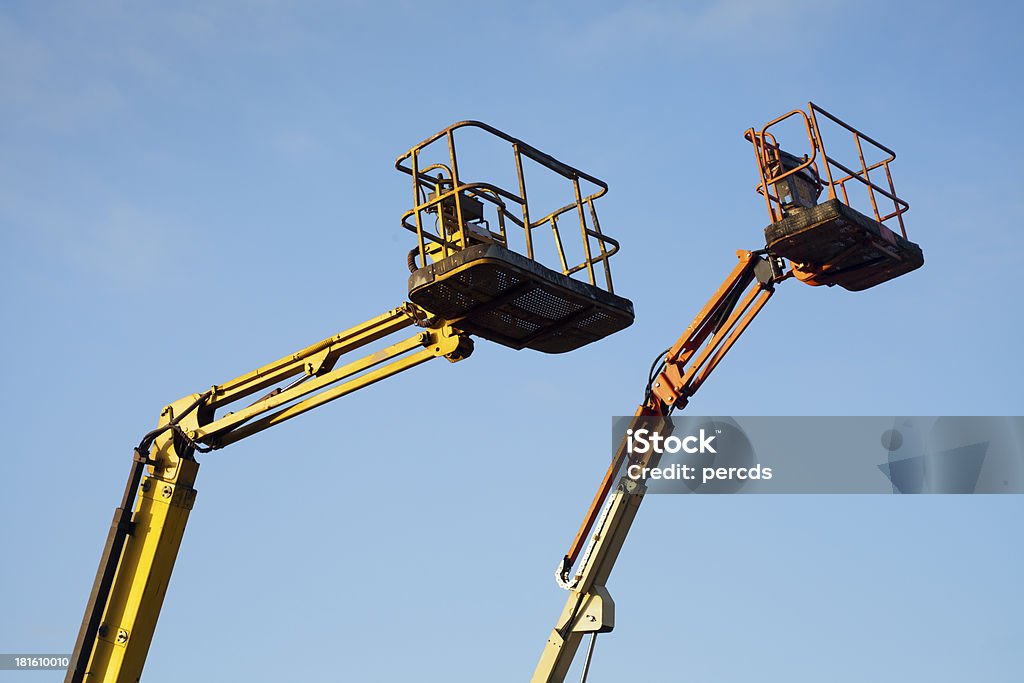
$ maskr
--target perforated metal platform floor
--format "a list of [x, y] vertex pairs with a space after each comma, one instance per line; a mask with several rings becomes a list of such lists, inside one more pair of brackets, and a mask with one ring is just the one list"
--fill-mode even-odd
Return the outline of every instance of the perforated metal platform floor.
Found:
[[516, 349], [528, 348], [548, 353], [564, 353], [601, 339], [632, 324], [634, 317], [633, 305], [629, 300], [559, 273], [496, 244], [478, 244], [415, 271], [409, 278], [409, 299], [467, 332]]
[[822, 272], [813, 278], [816, 284], [837, 285], [851, 291], [861, 291], [923, 266], [923, 252], [918, 245], [893, 232], [887, 227], [849, 207], [838, 200], [829, 200], [813, 207], [796, 211], [765, 229], [766, 244], [772, 252], [797, 263], [806, 264]]

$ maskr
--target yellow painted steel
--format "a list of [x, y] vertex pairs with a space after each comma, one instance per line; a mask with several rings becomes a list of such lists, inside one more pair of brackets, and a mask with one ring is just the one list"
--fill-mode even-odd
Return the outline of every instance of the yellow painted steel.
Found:
[[[320, 375], [306, 382], [263, 399], [246, 408], [186, 433], [193, 441], [209, 443], [218, 447], [225, 446], [350, 393], [439, 356], [444, 356], [453, 361], [461, 360], [459, 348], [466, 343], [466, 338], [449, 325], [435, 330], [428, 330], [342, 367]], [[322, 389], [320, 393], [254, 421], [245, 426], [239, 426], [258, 416], [285, 405], [301, 397]], [[327, 387], [360, 372], [354, 379], [329, 389]], [[400, 356], [404, 356], [379, 368], [375, 366]], [[422, 346], [420, 351], [409, 353]]]
[[[147, 434], [137, 449], [124, 495], [114, 518], [65, 682], [138, 682], [142, 672], [188, 518], [197, 494], [194, 486], [199, 467], [194, 451], [221, 448], [439, 356], [456, 363], [473, 353], [472, 339], [456, 326], [467, 323], [466, 318], [441, 320], [414, 304], [408, 303], [204, 392], [180, 399], [163, 410], [157, 429]], [[477, 243], [497, 243], [511, 249], [506, 224], [523, 229], [526, 258], [535, 259], [532, 231], [550, 223], [564, 276], [586, 271], [590, 285], [596, 287], [595, 264], [603, 263], [606, 291], [613, 292], [608, 259], [619, 250], [619, 243], [601, 232], [593, 202], [607, 192], [607, 184], [485, 124], [467, 121], [449, 127], [397, 159], [396, 168], [413, 176], [414, 208], [403, 215], [402, 225], [417, 234], [418, 244], [407, 264], [414, 270], [417, 255], [421, 267]], [[485, 182], [460, 180], [453, 131], [465, 127], [478, 128], [511, 144], [519, 195]], [[523, 167], [524, 157], [574, 183], [574, 201], [531, 223]], [[564, 253], [557, 220], [576, 214], [585, 258], [580, 264], [570, 265]], [[415, 335], [335, 368], [342, 356], [412, 326], [422, 328]], [[450, 163], [419, 167], [422, 148], [445, 138]], [[424, 214], [436, 214], [438, 227], [434, 232], [424, 227]], [[216, 412], [245, 399], [247, 404], [219, 417]], [[602, 606], [600, 599], [588, 599], [585, 615]], [[583, 179], [597, 189], [584, 196], [579, 184]], [[601, 620], [610, 615], [611, 601], [604, 601]], [[485, 207], [493, 213], [496, 223], [485, 221]], [[592, 239], [600, 251], [592, 254]]]
[[[604, 289], [614, 294], [608, 261], [619, 249], [618, 241], [602, 233], [594, 203], [608, 192], [608, 185], [604, 181], [573, 167], [526, 143], [480, 121], [460, 121], [442, 130], [415, 146], [396, 160], [395, 168], [412, 177], [414, 205], [402, 215], [401, 224], [417, 236], [418, 246], [416, 251], [420, 264], [425, 264], [432, 250], [442, 259], [481, 241], [494, 241], [520, 253], [530, 260], [539, 260], [535, 249], [536, 231], [541, 228], [552, 230], [552, 246], [558, 258], [558, 270], [567, 276], [585, 271], [590, 285], [599, 287], [595, 272], [595, 264], [602, 263], [605, 277]], [[463, 130], [482, 132], [507, 144], [509, 171], [515, 171], [515, 191], [486, 182], [472, 182], [461, 176], [455, 140]], [[528, 198], [524, 158], [550, 173], [570, 181], [574, 193], [556, 201], [570, 201], [536, 221], [532, 220]], [[562, 240], [576, 238], [560, 232], [559, 220], [576, 217], [580, 238], [576, 245], [583, 254], [581, 263], [570, 265]], [[498, 227], [496, 233], [480, 221], [484, 214]], [[584, 181], [594, 189], [584, 195], [580, 182]], [[520, 239], [518, 230], [507, 230], [514, 225], [523, 231]], [[551, 269], [556, 263], [543, 263]]]
[[613, 494], [594, 534], [592, 543], [577, 575], [578, 581], [572, 587], [564, 608], [548, 638], [532, 678], [532, 683], [561, 683], [565, 679], [583, 637], [589, 633], [608, 633], [614, 628], [614, 603], [605, 585], [639, 508], [645, 490], [642, 484], [623, 477], [618, 488]]
[[[339, 357], [409, 326], [434, 324], [426, 311], [409, 303], [201, 394], [184, 397], [164, 409], [148, 458], [147, 470], [140, 483], [127, 535], [121, 548], [113, 547], [110, 540], [94, 586], [94, 600], [102, 614], [93, 639], [88, 637], [91, 612], [86, 614], [73, 660], [79, 659], [80, 648], [88, 648], [88, 666], [77, 670], [73, 661], [65, 680], [109, 683], [139, 681], [196, 492], [194, 485], [199, 466], [192, 456], [197, 445], [220, 448], [436, 357], [444, 357], [455, 363], [472, 353], [472, 340], [450, 324], [426, 328], [411, 337], [335, 369]], [[213, 410], [297, 376], [290, 388], [273, 391], [248, 406], [217, 420]], [[107, 561], [117, 563], [107, 594], [99, 588]]]
[[216, 408], [265, 389], [277, 383], [302, 373], [315, 374], [332, 359], [336, 360], [339, 356], [398, 331], [423, 322], [430, 314], [418, 307], [407, 303], [383, 314], [280, 359], [213, 388], [210, 407]]
[[[83, 681], [138, 681], [151, 643], [157, 620], [187, 521], [196, 496], [193, 486], [199, 465], [196, 461], [181, 457], [174, 448], [173, 431], [167, 431], [154, 442], [151, 457], [159, 464], [150, 466], [139, 487], [139, 494], [132, 518], [133, 529], [126, 539], [86, 673]], [[161, 425], [168, 423], [178, 409], [194, 402], [196, 396], [184, 398], [165, 409], [160, 421]]]

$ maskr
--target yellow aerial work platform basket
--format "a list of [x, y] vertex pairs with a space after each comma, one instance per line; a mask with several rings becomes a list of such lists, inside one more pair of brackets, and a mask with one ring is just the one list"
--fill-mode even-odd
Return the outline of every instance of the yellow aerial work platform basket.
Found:
[[[923, 266], [923, 252], [917, 244], [908, 240], [903, 218], [910, 205], [897, 196], [889, 167], [896, 153], [811, 102], [807, 112], [794, 110], [768, 123], [760, 131], [750, 128], [744, 136], [753, 143], [761, 178], [757, 191], [764, 196], [772, 222], [765, 230], [766, 246], [774, 254], [791, 260], [795, 277], [811, 285], [838, 285], [852, 291], [867, 289]], [[774, 129], [788, 123], [803, 128], [810, 146], [810, 152], [799, 157], [782, 149]], [[818, 115], [834, 129], [850, 134], [837, 142], [847, 142], [847, 157], [855, 155], [858, 161], [840, 161], [843, 155], [827, 151]], [[854, 208], [853, 203], [870, 209], [871, 216]], [[823, 190], [827, 190], [827, 200], [818, 203]], [[892, 210], [881, 208], [891, 203]], [[850, 196], [857, 189], [860, 195]]]
[[[634, 318], [632, 302], [614, 293], [609, 260], [619, 249], [618, 242], [602, 233], [593, 202], [608, 191], [606, 183], [482, 122], [464, 121], [445, 128], [397, 159], [395, 168], [412, 176], [415, 206], [402, 216], [402, 226], [417, 234], [418, 244], [409, 254], [409, 300], [465, 331], [516, 349], [528, 348], [549, 353], [568, 352], [630, 326]], [[467, 158], [492, 166], [497, 146], [512, 157], [505, 171], [507, 182], [466, 182], [456, 154], [456, 136], [464, 165]], [[531, 203], [551, 206], [540, 218], [531, 218]], [[531, 201], [527, 202], [526, 167], [531, 165]], [[543, 172], [540, 187], [533, 183], [533, 171]], [[476, 146], [462, 144], [472, 135]], [[573, 224], [564, 233], [560, 221]]]

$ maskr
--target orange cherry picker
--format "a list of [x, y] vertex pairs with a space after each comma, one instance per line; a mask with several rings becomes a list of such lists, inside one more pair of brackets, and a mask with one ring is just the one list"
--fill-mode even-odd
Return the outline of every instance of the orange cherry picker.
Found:
[[[772, 223], [765, 229], [766, 247], [756, 251], [737, 251], [740, 261], [672, 347], [652, 367], [642, 400], [631, 425], [667, 436], [672, 430], [667, 419], [674, 410], [685, 407], [775, 292], [775, 285], [791, 277], [812, 285], [837, 285], [852, 291], [864, 290], [923, 266], [923, 251], [907, 238], [902, 216], [910, 206], [896, 195], [889, 167], [896, 153], [810, 102], [807, 111], [794, 110], [772, 121], [759, 130], [748, 129], [744, 136], [753, 144], [760, 177], [758, 192], [764, 197]], [[566, 604], [550, 634], [532, 678], [534, 683], [563, 682], [585, 634], [592, 636], [583, 667], [583, 682], [588, 676], [597, 634], [610, 632], [614, 626], [614, 603], [605, 585], [647, 490], [644, 480], [619, 475], [624, 464], [655, 468], [659, 456], [650, 448], [646, 453], [627, 455], [625, 438], [617, 449], [569, 549], [556, 570], [556, 581], [570, 593]], [[783, 149], [776, 138], [776, 130], [783, 124], [801, 123], [811, 150], [801, 158]], [[827, 151], [822, 128], [848, 133], [860, 163], [848, 165]], [[854, 186], [869, 198], [869, 216], [851, 207], [850, 191]], [[825, 189], [828, 199], [818, 202]]]

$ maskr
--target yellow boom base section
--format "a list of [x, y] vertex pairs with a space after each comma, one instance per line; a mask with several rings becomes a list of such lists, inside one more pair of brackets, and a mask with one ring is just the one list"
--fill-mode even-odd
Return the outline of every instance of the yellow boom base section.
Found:
[[[158, 428], [147, 435], [137, 450], [121, 507], [116, 511], [65, 683], [133, 683], [140, 679], [196, 492], [194, 485], [199, 466], [193, 452], [222, 447], [280, 423], [319, 406], [440, 356], [454, 363], [471, 355], [473, 345], [466, 333], [447, 324], [432, 321], [428, 313], [412, 304], [407, 304], [201, 394], [190, 395], [164, 408]], [[348, 353], [410, 326], [424, 328], [410, 337], [343, 365], [336, 362]], [[217, 419], [215, 412], [236, 401], [260, 395], [252, 403]]]
[[133, 516], [133, 532], [128, 536], [117, 571], [105, 614], [98, 632], [92, 657], [84, 681], [137, 681], [144, 665], [185, 528], [196, 494], [193, 484], [199, 467], [198, 462], [183, 460], [177, 468], [176, 480], [168, 480], [161, 476], [145, 476], [140, 486], [138, 500]]
[[610, 632], [614, 627], [614, 603], [605, 585], [639, 508], [644, 492], [642, 484], [623, 478], [607, 504], [577, 575], [576, 585], [572, 586], [568, 600], [554, 628], [550, 634], [532, 678], [532, 683], [561, 683], [565, 678], [584, 635]]

